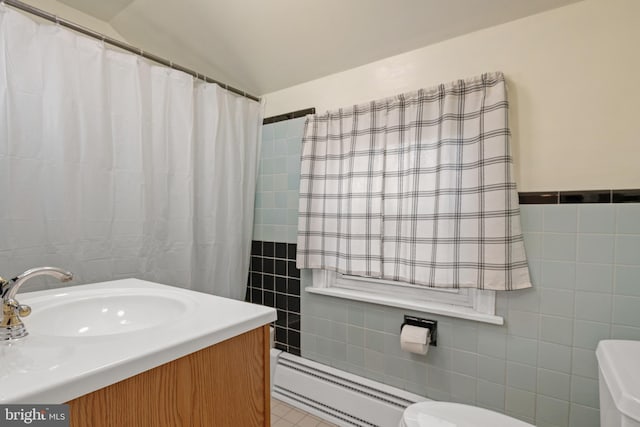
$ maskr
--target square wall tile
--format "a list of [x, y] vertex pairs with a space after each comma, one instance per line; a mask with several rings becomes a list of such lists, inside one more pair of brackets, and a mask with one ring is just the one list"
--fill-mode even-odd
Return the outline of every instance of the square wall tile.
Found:
[[533, 286], [540, 286], [542, 282], [542, 260], [538, 259], [528, 258], [528, 266], [531, 282]]
[[616, 207], [616, 216], [617, 234], [633, 234], [640, 235], [640, 204], [634, 203], [632, 204], [618, 204]]
[[640, 341], [640, 328], [636, 328], [632, 327], [617, 325], [612, 325], [611, 330], [611, 339], [616, 339], [635, 340]]
[[490, 381], [494, 383], [504, 384], [506, 375], [506, 367], [505, 360], [480, 355], [477, 359], [478, 363], [478, 377], [487, 381]]
[[422, 363], [407, 360], [403, 360], [405, 375], [404, 379], [410, 382], [424, 385], [428, 384], [427, 379], [427, 365]]
[[578, 236], [577, 259], [580, 262], [609, 264], [613, 262], [614, 254], [614, 235], [581, 234]]
[[297, 138], [301, 139], [303, 135], [306, 121], [306, 117], [299, 117], [299, 118], [287, 120], [288, 126], [288, 130], [287, 137], [292, 138]]
[[504, 385], [494, 383], [489, 381], [477, 380], [477, 386], [476, 401], [477, 405], [483, 407], [499, 411], [504, 411], [505, 407], [505, 389]]
[[576, 289], [586, 291], [610, 293], [612, 289], [613, 275], [613, 266], [610, 264], [594, 264], [576, 263]]
[[507, 336], [507, 360], [510, 361], [536, 366], [537, 362], [538, 346], [538, 341], [534, 339], [530, 339], [513, 336]]
[[546, 396], [568, 401], [570, 397], [570, 385], [571, 377], [570, 375], [548, 370], [542, 369], [539, 368], [537, 378], [537, 389], [538, 393]]
[[587, 321], [575, 320], [574, 323], [574, 327], [573, 346], [586, 349], [595, 350], [599, 341], [610, 338], [610, 332], [611, 326], [607, 323], [603, 323]]
[[599, 408], [599, 387], [598, 380], [594, 379], [577, 376], [572, 376], [571, 393], [571, 402], [594, 408]]
[[287, 140], [287, 152], [288, 156], [300, 158], [300, 156], [302, 145], [302, 141], [301, 137], [293, 137], [288, 139]]
[[598, 377], [598, 366], [595, 351], [576, 348], [573, 348], [572, 363], [572, 374], [597, 379]]
[[640, 297], [640, 266], [616, 266], [615, 273], [615, 288], [614, 293], [618, 295], [627, 295]]
[[536, 205], [521, 205], [520, 208], [521, 220], [521, 224], [523, 232], [543, 232], [543, 207]]
[[506, 392], [505, 407], [506, 413], [518, 416], [523, 416], [529, 418], [534, 418], [536, 410], [536, 394], [534, 393], [512, 388], [507, 387]]
[[274, 131], [275, 123], [271, 123], [273, 124], [269, 124], [262, 126], [262, 141], [265, 142], [263, 141], [273, 140], [274, 138]]
[[507, 294], [509, 310], [527, 311], [534, 312], [540, 311], [540, 301], [541, 289], [534, 285], [533, 287], [515, 291], [511, 291]]
[[[392, 357], [385, 356], [384, 363], [384, 372], [386, 376], [394, 377], [400, 380], [404, 380], [406, 376], [405, 369], [406, 360], [400, 358]], [[426, 372], [426, 365], [425, 370]]]
[[611, 296], [607, 294], [588, 292], [576, 292], [575, 297], [575, 319], [590, 320], [600, 322], [610, 322], [611, 318]]
[[569, 346], [545, 342], [540, 342], [539, 345], [538, 366], [545, 369], [552, 370], [569, 374], [571, 373], [572, 353], [572, 348]]
[[569, 402], [564, 400], [560, 400], [544, 396], [538, 395], [536, 409], [536, 422], [539, 426], [545, 423], [549, 425], [560, 426], [564, 426], [568, 425], [569, 419]]
[[613, 323], [623, 325], [634, 327], [640, 327], [640, 297], [625, 296], [621, 296], [614, 296], [613, 303]]
[[570, 415], [570, 422], [569, 427], [600, 427], [600, 414], [598, 409], [591, 408], [576, 404], [571, 404]]
[[548, 205], [543, 207], [543, 213], [544, 217], [543, 222], [543, 232], [568, 233], [577, 231], [577, 207], [574, 205]]
[[384, 350], [384, 334], [371, 330], [367, 329], [365, 332], [365, 347], [369, 349], [377, 351], [383, 354]]
[[287, 137], [288, 135], [288, 126], [289, 120], [285, 120], [283, 121], [277, 122], [273, 124], [274, 128], [274, 139], [283, 139]]
[[539, 285], [544, 288], [565, 289], [575, 289], [576, 271], [576, 264], [572, 262], [542, 261], [542, 279]]
[[617, 235], [615, 245], [615, 262], [619, 265], [629, 265], [640, 266], [640, 235]]
[[592, 233], [613, 234], [615, 231], [615, 213], [610, 204], [585, 204], [578, 207], [578, 232], [583, 233]]
[[405, 353], [406, 357], [412, 357], [417, 358], [424, 357], [424, 359], [428, 365], [444, 370], [451, 370], [452, 349], [445, 347], [438, 346], [436, 347], [431, 347], [426, 357], [417, 355], [412, 355], [409, 353]]
[[560, 233], [545, 233], [543, 236], [543, 241], [542, 258], [546, 260], [561, 261], [576, 261], [576, 249], [577, 239], [576, 234]]
[[540, 291], [541, 296], [540, 311], [542, 314], [546, 314], [560, 316], [568, 318], [573, 318], [574, 312], [574, 292], [569, 290], [558, 290], [549, 288], [545, 288]]
[[385, 313], [384, 311], [372, 308], [368, 308], [364, 313], [364, 318], [365, 322], [364, 327], [371, 330], [380, 331], [384, 330], [384, 321]]
[[450, 373], [450, 385], [451, 399], [453, 402], [474, 405], [476, 400], [477, 378], [454, 373]]
[[453, 338], [452, 347], [458, 349], [473, 352], [477, 352], [478, 338], [478, 328], [477, 324], [473, 322], [460, 321], [456, 318], [453, 324]]
[[348, 321], [351, 325], [364, 327], [364, 321], [364, 309], [363, 305], [352, 303], [348, 305]]
[[452, 350], [452, 354], [451, 367], [452, 371], [460, 374], [475, 377], [477, 377], [478, 373], [478, 357], [476, 353], [469, 352], [457, 350]]
[[509, 311], [506, 321], [507, 330], [509, 335], [519, 336], [520, 337], [538, 339], [538, 316], [536, 313], [532, 313], [519, 311]]
[[[364, 355], [364, 350], [362, 347], [347, 345], [347, 362], [355, 365], [364, 366], [365, 362]], [[305, 348], [304, 343], [303, 344], [303, 348]]]
[[541, 316], [540, 321], [540, 340], [543, 341], [566, 345], [572, 345], [573, 327], [573, 319], [551, 316]]
[[507, 341], [504, 329], [500, 327], [487, 325], [480, 325], [478, 329], [478, 353], [484, 355], [502, 359], [505, 359], [506, 355], [506, 345]]
[[540, 259], [542, 256], [542, 233], [532, 232], [524, 232], [523, 235], [524, 242], [526, 255], [528, 259]]
[[534, 392], [536, 391], [537, 383], [537, 370], [535, 367], [511, 362], [507, 362], [506, 369], [506, 382], [507, 386], [527, 391]]
[[347, 342], [352, 345], [357, 346], [364, 347], [365, 341], [364, 329], [353, 325], [348, 325], [347, 330]]

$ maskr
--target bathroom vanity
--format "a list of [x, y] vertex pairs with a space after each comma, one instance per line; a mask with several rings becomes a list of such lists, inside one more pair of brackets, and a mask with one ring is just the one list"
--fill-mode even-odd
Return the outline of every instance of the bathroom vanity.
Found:
[[33, 314], [23, 320], [30, 335], [14, 342], [0, 344], [0, 403], [69, 403], [71, 426], [270, 426], [269, 367], [269, 323], [277, 318], [274, 309], [134, 279], [123, 280], [20, 294], [20, 302], [31, 306]]

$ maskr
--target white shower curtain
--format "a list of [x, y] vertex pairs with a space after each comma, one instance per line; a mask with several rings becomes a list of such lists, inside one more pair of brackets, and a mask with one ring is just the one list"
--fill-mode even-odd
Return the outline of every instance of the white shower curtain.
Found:
[[196, 82], [190, 75], [149, 63], [136, 56], [105, 48], [102, 43], [54, 25], [40, 24], [0, 4], [0, 224], [0, 275], [12, 276], [34, 266], [53, 265], [73, 270], [79, 283], [135, 277], [239, 299], [244, 297], [250, 251], [253, 207], [263, 109], [259, 103], [232, 94], [215, 85]]

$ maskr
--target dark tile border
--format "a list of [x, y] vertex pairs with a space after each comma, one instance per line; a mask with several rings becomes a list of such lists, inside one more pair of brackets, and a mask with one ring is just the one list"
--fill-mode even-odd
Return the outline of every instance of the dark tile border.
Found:
[[315, 114], [316, 111], [315, 108], [308, 108], [306, 109], [300, 110], [292, 112], [266, 118], [263, 121], [263, 125], [274, 123], [287, 120], [303, 117], [310, 114]]
[[277, 310], [277, 320], [274, 324], [276, 347], [294, 354], [300, 355], [300, 313], [301, 309], [300, 298], [301, 285], [300, 280], [300, 271], [295, 267], [296, 251], [296, 244], [278, 242], [252, 241], [250, 268], [247, 285], [246, 301], [272, 307]]
[[519, 194], [519, 204], [557, 204], [559, 199], [559, 192], [523, 192]]
[[624, 189], [620, 190], [596, 190], [574, 191], [555, 191], [533, 192], [523, 192], [519, 193], [519, 202], [521, 205], [530, 204], [575, 204], [598, 203], [640, 203], [640, 189]]
[[640, 189], [631, 189], [627, 190], [612, 190], [612, 203], [640, 203]]

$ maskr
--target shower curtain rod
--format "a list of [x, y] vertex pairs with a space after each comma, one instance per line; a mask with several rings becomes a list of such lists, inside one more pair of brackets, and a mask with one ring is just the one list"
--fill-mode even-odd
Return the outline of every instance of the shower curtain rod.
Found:
[[260, 102], [260, 98], [221, 82], [170, 61], [161, 57], [154, 55], [139, 48], [84, 27], [50, 13], [17, 0], [0, 0], [0, 4], [6, 4], [20, 10], [37, 16], [93, 38], [103, 41], [103, 42], [140, 56], [144, 58], [163, 65], [183, 72], [209, 83], [214, 83], [231, 92], [258, 102]]

